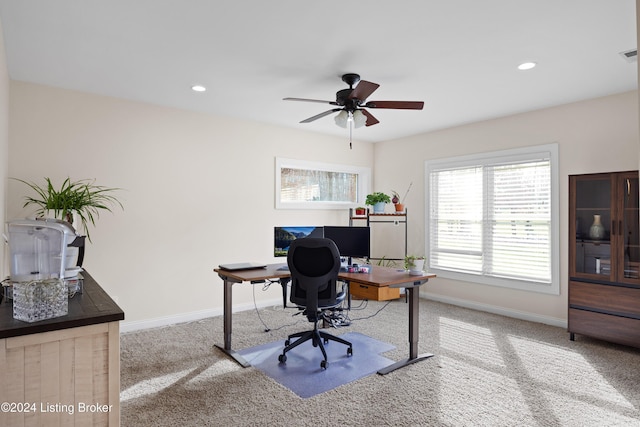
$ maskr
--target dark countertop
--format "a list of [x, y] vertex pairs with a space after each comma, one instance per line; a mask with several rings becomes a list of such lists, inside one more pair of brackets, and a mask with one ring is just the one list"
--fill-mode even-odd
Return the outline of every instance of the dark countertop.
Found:
[[78, 293], [69, 299], [68, 314], [60, 317], [30, 323], [13, 318], [13, 306], [11, 302], [3, 299], [0, 303], [0, 339], [71, 328], [124, 320], [124, 313], [120, 308], [85, 270], [81, 274], [84, 279], [83, 293]]

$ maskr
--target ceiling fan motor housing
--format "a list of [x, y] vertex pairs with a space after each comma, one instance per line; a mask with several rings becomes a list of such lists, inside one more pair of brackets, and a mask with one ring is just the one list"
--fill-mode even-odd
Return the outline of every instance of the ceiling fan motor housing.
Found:
[[342, 76], [342, 80], [349, 85], [352, 90], [353, 85], [354, 85], [360, 81], [360, 75], [353, 73], [347, 73]]
[[344, 89], [336, 92], [336, 103], [341, 106], [343, 106], [348, 110], [352, 111], [360, 105], [361, 101], [355, 98], [349, 98], [349, 96], [353, 90], [351, 89]]

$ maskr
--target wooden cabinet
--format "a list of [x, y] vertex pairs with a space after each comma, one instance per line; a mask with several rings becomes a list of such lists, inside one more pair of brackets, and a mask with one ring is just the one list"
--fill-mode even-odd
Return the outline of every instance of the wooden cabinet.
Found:
[[569, 177], [569, 297], [568, 328], [572, 341], [577, 333], [631, 346], [640, 347], [640, 238], [638, 171], [599, 174], [575, 175]]
[[68, 315], [32, 323], [22, 322], [12, 317], [12, 302], [0, 301], [0, 401], [22, 406], [11, 407], [6, 413], [0, 413], [0, 426], [120, 426], [120, 360], [119, 321], [124, 320], [124, 313], [88, 273], [83, 272], [84, 280], [83, 292], [75, 295], [69, 300]]

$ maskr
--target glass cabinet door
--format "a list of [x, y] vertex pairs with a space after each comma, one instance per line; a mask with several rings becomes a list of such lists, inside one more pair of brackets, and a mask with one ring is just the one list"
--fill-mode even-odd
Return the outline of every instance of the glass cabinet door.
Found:
[[639, 196], [638, 177], [637, 173], [623, 174], [618, 181], [619, 200], [621, 205], [620, 219], [618, 223], [621, 254], [621, 266], [618, 275], [618, 281], [630, 283], [640, 283], [639, 266], [640, 268], [640, 238], [639, 231], [640, 223], [638, 194]]
[[612, 273], [611, 242], [611, 235], [612, 205], [614, 189], [612, 185], [611, 175], [607, 174], [600, 175], [571, 176], [573, 194], [573, 219], [574, 223], [569, 225], [576, 232], [572, 240], [575, 247], [574, 257], [570, 260], [573, 264], [571, 270], [577, 276], [589, 277], [604, 280], [611, 280]]

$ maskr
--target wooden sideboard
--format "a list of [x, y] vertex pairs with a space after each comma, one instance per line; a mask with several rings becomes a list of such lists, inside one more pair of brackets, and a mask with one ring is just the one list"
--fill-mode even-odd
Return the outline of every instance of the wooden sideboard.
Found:
[[120, 366], [119, 321], [124, 320], [124, 313], [88, 273], [84, 272], [84, 293], [74, 295], [69, 301], [69, 310], [66, 316], [30, 323], [13, 319], [12, 302], [2, 301], [0, 305], [0, 403], [7, 402], [0, 411], [0, 425], [27, 426], [120, 426]]

